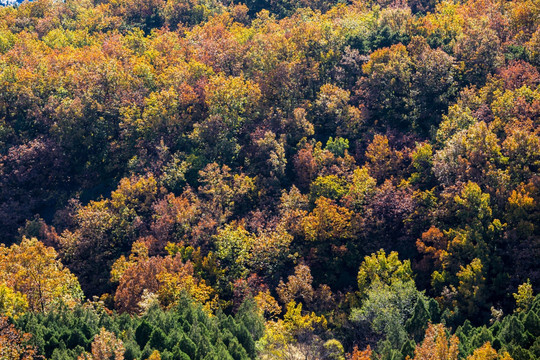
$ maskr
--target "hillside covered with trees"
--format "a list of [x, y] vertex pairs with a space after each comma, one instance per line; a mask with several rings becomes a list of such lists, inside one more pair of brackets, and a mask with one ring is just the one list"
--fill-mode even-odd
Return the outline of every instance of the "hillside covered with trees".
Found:
[[540, 360], [540, 112], [540, 0], [245, 0], [38, 0], [0, 9], [0, 359], [185, 360], [189, 359], [454, 360]]

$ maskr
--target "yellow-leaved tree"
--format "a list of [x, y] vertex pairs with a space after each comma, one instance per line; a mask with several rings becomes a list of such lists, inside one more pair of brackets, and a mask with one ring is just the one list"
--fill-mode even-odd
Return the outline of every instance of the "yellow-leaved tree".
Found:
[[73, 306], [82, 300], [83, 294], [76, 276], [71, 273], [69, 269], [65, 268], [57, 257], [56, 251], [51, 247], [47, 247], [35, 238], [29, 239], [24, 236], [20, 244], [15, 244], [10, 247], [0, 245], [0, 283], [25, 297], [30, 311], [46, 311], [57, 305], [62, 304]]
[[323, 329], [327, 327], [327, 321], [324, 316], [318, 316], [314, 313], [304, 313], [302, 310], [302, 303], [298, 303], [291, 301], [286, 306], [286, 312], [283, 318], [275, 321], [268, 321], [266, 324], [266, 330], [265, 334], [259, 341], [260, 348], [261, 346], [263, 358], [282, 359], [289, 359], [299, 355], [308, 358], [321, 349], [313, 345], [319, 340], [316, 334], [318, 329]]
[[483, 346], [475, 350], [473, 354], [467, 357], [467, 360], [513, 360], [511, 356], [507, 352], [502, 350], [498, 353], [495, 349], [492, 348], [490, 342], [486, 342]]
[[16, 318], [27, 310], [28, 306], [28, 303], [26, 299], [26, 296], [17, 291], [16, 291], [4, 284], [0, 284], [0, 314], [3, 316]]

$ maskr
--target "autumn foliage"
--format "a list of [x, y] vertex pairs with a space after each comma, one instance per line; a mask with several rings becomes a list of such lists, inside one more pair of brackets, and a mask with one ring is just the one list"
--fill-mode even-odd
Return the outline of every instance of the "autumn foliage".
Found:
[[223, 1], [219, 0], [37, 0], [12, 4], [0, 0], [0, 309], [3, 358], [100, 359], [371, 359], [540, 359], [539, 267], [540, 249], [540, 16], [538, 0], [402, 0], [398, 1], [276, 0]]

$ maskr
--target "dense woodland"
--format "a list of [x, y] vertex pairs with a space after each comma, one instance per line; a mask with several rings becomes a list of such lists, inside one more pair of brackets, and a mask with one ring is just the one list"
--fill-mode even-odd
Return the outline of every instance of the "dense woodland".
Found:
[[540, 0], [351, 0], [248, 0], [244, 2], [212, 0], [38, 0], [0, 8], [0, 243], [0, 359], [163, 360], [211, 359], [444, 360], [531, 360], [540, 358], [540, 184]]

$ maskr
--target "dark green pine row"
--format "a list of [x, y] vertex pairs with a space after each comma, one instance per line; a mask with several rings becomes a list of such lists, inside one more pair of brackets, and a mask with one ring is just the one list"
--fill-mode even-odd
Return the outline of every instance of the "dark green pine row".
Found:
[[[222, 360], [230, 359], [243, 360], [256, 358], [255, 342], [262, 336], [264, 329], [263, 319], [258, 315], [251, 300], [245, 302], [234, 317], [221, 313], [210, 317], [201, 307], [186, 299], [173, 309], [165, 310], [155, 306], [142, 316], [109, 314], [102, 309], [82, 305], [74, 310], [62, 309], [47, 313], [27, 313], [16, 321], [17, 328], [32, 335], [32, 344], [36, 346], [38, 353], [52, 360], [75, 359], [85, 351], [90, 352], [92, 340], [102, 327], [114, 333], [124, 342], [126, 360], [147, 359], [155, 350], [159, 351], [163, 360], [211, 359]], [[540, 296], [537, 296], [529, 310], [505, 316], [489, 326], [473, 327], [467, 319], [455, 332], [459, 339], [460, 358], [464, 359], [485, 343], [490, 342], [495, 349], [508, 351], [514, 360], [532, 360], [540, 358]], [[382, 341], [379, 356], [389, 360], [401, 360], [414, 355], [415, 345], [421, 342], [429, 321], [435, 323], [441, 321], [448, 325], [452, 321], [449, 314], [440, 314], [435, 301], [419, 298], [412, 315], [404, 325], [410, 337], [398, 350]]]
[[47, 313], [27, 313], [16, 321], [17, 327], [26, 332], [32, 334], [31, 342], [36, 346], [39, 354], [53, 360], [75, 359], [84, 352], [90, 352], [93, 339], [102, 327], [114, 333], [123, 343], [126, 350], [124, 356], [125, 360], [140, 359], [147, 359], [155, 350], [159, 350], [162, 360], [214, 359], [219, 360], [248, 360], [256, 357], [255, 341], [262, 336], [264, 325], [262, 318], [258, 316], [252, 303], [246, 302], [234, 317], [221, 314], [210, 316], [199, 306], [186, 299], [175, 308], [167, 311], [157, 306], [151, 308], [143, 316], [108, 314], [105, 310], [81, 306], [73, 310], [63, 309]]

